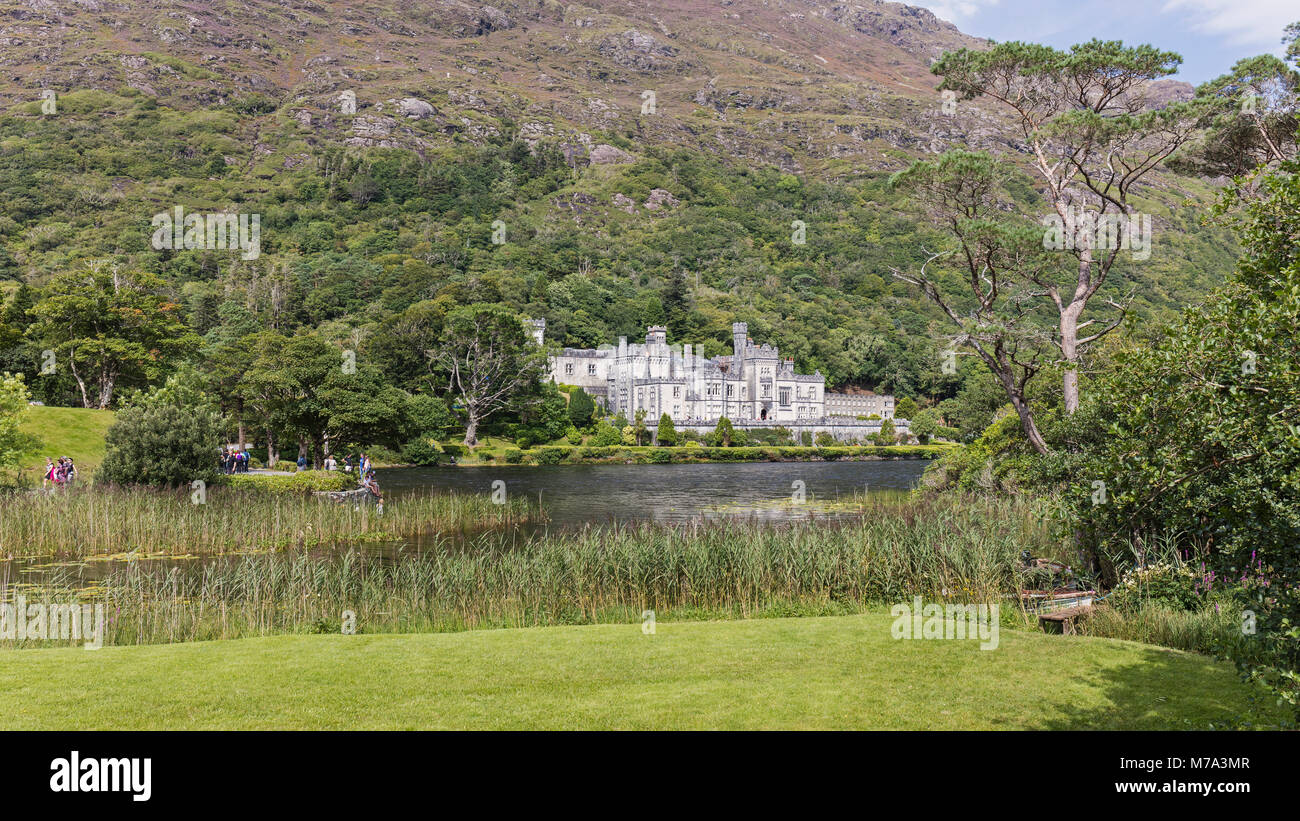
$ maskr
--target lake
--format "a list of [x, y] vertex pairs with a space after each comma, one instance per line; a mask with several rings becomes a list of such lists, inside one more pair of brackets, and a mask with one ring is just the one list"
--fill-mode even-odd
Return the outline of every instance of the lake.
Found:
[[648, 465], [599, 465], [408, 468], [378, 470], [377, 475], [384, 493], [398, 502], [402, 494], [432, 488], [490, 494], [494, 481], [505, 481], [505, 492], [540, 500], [554, 530], [590, 524], [634, 521], [677, 522], [721, 515], [758, 515], [779, 521], [807, 517], [807, 511], [789, 504], [800, 481], [807, 499], [826, 500], [883, 490], [903, 491], [914, 487], [929, 460], [894, 460], [888, 461], [716, 463]]
[[[505, 482], [504, 492], [541, 500], [548, 522], [520, 529], [519, 537], [538, 530], [556, 532], [590, 525], [647, 521], [666, 524], [735, 517], [778, 523], [816, 518], [824, 521], [854, 514], [817, 504], [869, 493], [905, 491], [914, 487], [929, 461], [923, 460], [893, 460], [885, 461], [719, 463], [648, 465], [599, 465], [389, 468], [376, 471], [387, 505], [400, 505], [403, 495], [436, 491], [489, 494], [497, 481]], [[81, 587], [103, 578], [129, 561], [104, 557], [52, 561], [47, 557], [26, 557], [0, 561], [0, 588], [46, 585]], [[193, 571], [207, 562], [239, 560], [233, 556], [163, 557], [128, 560], [143, 569]], [[386, 560], [399, 560], [413, 548], [402, 542], [365, 544], [361, 548]], [[466, 534], [447, 534], [447, 546], [466, 546]], [[801, 489], [807, 504], [793, 504], [795, 494]], [[310, 552], [326, 555], [336, 548], [320, 547]]]

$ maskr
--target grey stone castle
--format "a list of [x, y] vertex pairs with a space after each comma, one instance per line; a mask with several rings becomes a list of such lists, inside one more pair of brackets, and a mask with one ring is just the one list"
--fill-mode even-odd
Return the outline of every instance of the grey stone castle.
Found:
[[[667, 413], [676, 426], [707, 430], [724, 416], [740, 427], [784, 427], [796, 430], [827, 430], [841, 440], [880, 430], [880, 420], [894, 417], [894, 397], [885, 395], [826, 393], [823, 374], [796, 374], [793, 359], [783, 359], [776, 347], [751, 341], [746, 323], [738, 322], [732, 326], [733, 354], [709, 358], [693, 352], [691, 345], [668, 345], [664, 326], [649, 326], [644, 343], [630, 343], [620, 336], [617, 346], [603, 346], [597, 349], [563, 349], [549, 358], [552, 381], [581, 387], [613, 413], [621, 413], [630, 420], [642, 408], [651, 421]], [[544, 344], [545, 320], [526, 320], [536, 342]], [[906, 431], [906, 421], [898, 420], [900, 431]]]

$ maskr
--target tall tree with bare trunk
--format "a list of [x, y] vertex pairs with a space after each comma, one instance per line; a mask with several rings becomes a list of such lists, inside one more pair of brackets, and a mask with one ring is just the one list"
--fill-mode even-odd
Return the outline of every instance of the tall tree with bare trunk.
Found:
[[1135, 261], [1147, 260], [1151, 252], [1151, 216], [1139, 212], [1135, 198], [1144, 179], [1195, 135], [1204, 104], [1176, 103], [1160, 106], [1153, 95], [1152, 81], [1176, 72], [1181, 56], [1146, 45], [1126, 47], [1121, 42], [1092, 40], [1064, 52], [1045, 46], [1015, 42], [998, 44], [985, 51], [965, 49], [944, 54], [931, 69], [944, 78], [939, 89], [955, 91], [963, 101], [988, 97], [1010, 112], [1025, 156], [1040, 185], [1054, 236], [1044, 236], [1044, 244], [1074, 257], [1073, 271], [1050, 265], [1027, 273], [1057, 313], [1056, 343], [1063, 367], [1063, 401], [1068, 414], [1079, 406], [1079, 367], [1088, 347], [1121, 323], [1125, 305], [1114, 297], [1104, 301], [1113, 310], [1108, 316], [1084, 318], [1090, 303], [1105, 284], [1124, 251]]
[[969, 345], [991, 370], [1018, 415], [1027, 440], [1039, 454], [1050, 451], [1039, 429], [1026, 393], [1029, 384], [1050, 357], [1051, 330], [1040, 304], [1041, 288], [1036, 284], [1046, 269], [1059, 264], [1059, 258], [1042, 248], [1042, 231], [1033, 220], [1016, 213], [1016, 206], [1004, 189], [1012, 169], [984, 152], [950, 151], [933, 161], [921, 161], [890, 179], [891, 186], [907, 192], [930, 220], [956, 240], [952, 249], [927, 252], [917, 271], [892, 270], [895, 277], [918, 287], [941, 309], [954, 328], [951, 338], [952, 350]]
[[545, 372], [546, 356], [526, 332], [519, 316], [501, 306], [480, 304], [457, 309], [448, 314], [440, 344], [426, 353], [447, 375], [449, 388], [466, 416], [465, 446], [476, 446], [478, 428], [491, 414], [505, 407], [513, 400], [533, 390]]

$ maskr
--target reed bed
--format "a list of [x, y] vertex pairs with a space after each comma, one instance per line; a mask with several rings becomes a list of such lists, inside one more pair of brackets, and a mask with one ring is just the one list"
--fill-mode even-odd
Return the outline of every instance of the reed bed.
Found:
[[408, 496], [388, 503], [381, 515], [373, 505], [351, 505], [308, 494], [268, 493], [219, 487], [208, 490], [204, 504], [195, 504], [188, 489], [174, 491], [84, 488], [49, 494], [36, 492], [12, 493], [0, 498], [0, 557], [55, 556], [202, 554], [275, 550], [378, 541], [407, 540], [418, 543], [443, 532], [522, 524], [541, 520], [537, 504], [516, 498], [498, 506], [485, 495], [445, 493]]
[[1044, 550], [1049, 537], [1040, 517], [1026, 505], [1006, 501], [914, 501], [875, 504], [856, 520], [773, 527], [750, 521], [589, 528], [568, 534], [535, 534], [512, 545], [503, 534], [485, 534], [462, 544], [385, 558], [359, 549], [320, 555], [304, 552], [228, 557], [186, 569], [130, 565], [110, 573], [95, 592], [106, 608], [109, 644], [151, 643], [230, 638], [291, 632], [339, 632], [344, 611], [354, 611], [359, 632], [449, 631], [475, 628], [638, 621], [644, 610], [655, 610], [658, 619], [745, 617], [856, 612], [870, 605], [911, 600], [990, 601], [1015, 591], [1015, 571], [1021, 549]]

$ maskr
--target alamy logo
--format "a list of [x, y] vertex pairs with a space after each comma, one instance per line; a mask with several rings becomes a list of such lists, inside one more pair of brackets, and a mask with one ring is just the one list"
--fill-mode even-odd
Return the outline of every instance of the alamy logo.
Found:
[[162, 212], [152, 217], [151, 226], [155, 229], [150, 243], [155, 250], [239, 250], [243, 260], [256, 260], [260, 255], [260, 214], [213, 213], [209, 214], [186, 214], [181, 206], [176, 206], [172, 213]]
[[979, 639], [981, 650], [995, 650], [999, 643], [999, 604], [923, 604], [921, 596], [915, 596], [911, 605], [897, 604], [890, 611], [895, 620], [891, 628], [891, 635], [895, 640], [908, 639]]
[[0, 639], [22, 641], [56, 640], [83, 641], [86, 649], [98, 649], [102, 646], [104, 634], [104, 608], [102, 603], [93, 605], [27, 603], [25, 596], [18, 594], [13, 603], [7, 602], [0, 604]]
[[1113, 213], [1103, 214], [1070, 206], [1065, 209], [1064, 220], [1058, 213], [1043, 217], [1039, 222], [1046, 227], [1043, 236], [1043, 249], [1048, 250], [1126, 250], [1132, 253], [1133, 259], [1143, 261], [1150, 258], [1152, 247], [1152, 217], [1145, 214], [1126, 215]]
[[79, 751], [73, 750], [68, 758], [55, 758], [51, 763], [50, 789], [54, 792], [130, 792], [133, 796], [133, 801], [148, 801], [151, 796], [151, 758], [81, 758]]

